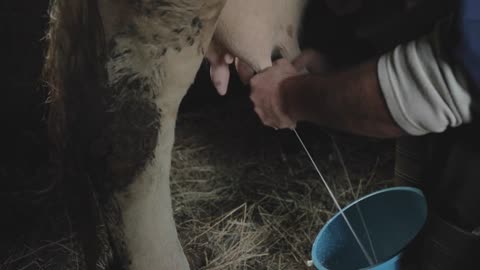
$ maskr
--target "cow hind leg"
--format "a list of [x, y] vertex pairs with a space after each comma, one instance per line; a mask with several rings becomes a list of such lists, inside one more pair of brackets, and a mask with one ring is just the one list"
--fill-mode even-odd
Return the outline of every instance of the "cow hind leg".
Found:
[[[57, 157], [59, 170], [56, 174], [64, 180], [74, 219], [85, 251], [86, 265], [89, 270], [100, 269], [127, 270], [187, 270], [189, 266], [178, 239], [172, 212], [169, 184], [169, 173], [176, 115], [181, 100], [194, 78], [213, 33], [217, 20], [226, 0], [88, 0], [52, 1], [50, 29], [48, 36], [49, 44], [45, 68], [45, 75], [50, 84], [52, 105], [49, 115], [49, 128]], [[107, 254], [99, 254], [102, 249]]]
[[[99, 151], [104, 151], [106, 163], [99, 183], [102, 200], [101, 207], [115, 258], [122, 269], [135, 270], [187, 270], [189, 266], [179, 241], [173, 217], [169, 183], [169, 175], [176, 117], [180, 102], [192, 82], [201, 62], [214, 30], [217, 20], [225, 0], [205, 1], [135, 1], [131, 8], [134, 12], [128, 16], [120, 12], [122, 18], [105, 18], [111, 15], [111, 9], [102, 10], [104, 21], [112, 23], [105, 26], [106, 41], [108, 46], [106, 66], [107, 79], [105, 97], [108, 123], [99, 140]], [[122, 23], [128, 18], [129, 23]]]
[[[166, 68], [163, 64], [156, 66], [153, 62], [146, 60], [145, 50], [136, 36], [116, 36], [106, 64], [109, 78], [106, 98], [107, 102], [108, 122], [98, 144], [107, 144], [99, 148], [108, 149], [104, 158], [106, 162], [105, 171], [97, 177], [97, 183], [101, 209], [107, 229], [109, 240], [114, 252], [115, 265], [125, 269], [139, 270], [156, 269], [189, 269], [187, 262], [177, 237], [171, 203], [169, 183], [170, 157], [173, 143], [175, 116], [181, 98], [180, 94], [170, 95], [166, 93], [184, 93], [186, 89], [156, 82], [160, 66]], [[137, 64], [144, 61], [144, 65]]]

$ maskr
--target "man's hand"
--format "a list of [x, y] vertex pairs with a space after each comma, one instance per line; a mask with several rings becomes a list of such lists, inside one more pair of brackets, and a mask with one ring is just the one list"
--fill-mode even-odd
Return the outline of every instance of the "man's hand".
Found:
[[[346, 70], [327, 73], [306, 74], [296, 69], [294, 65], [285, 60], [277, 60], [272, 67], [265, 70], [251, 79], [251, 97], [258, 115], [264, 124], [276, 128], [294, 128], [297, 121], [306, 121], [320, 125], [361, 135], [376, 137], [393, 138], [405, 134], [394, 120], [389, 111], [378, 81], [377, 72], [377, 58], [372, 60]], [[306, 57], [301, 65], [297, 60], [297, 67], [305, 70], [312, 57]]]
[[284, 59], [280, 59], [273, 63], [273, 66], [256, 75], [250, 80], [251, 92], [250, 97], [254, 105], [254, 109], [257, 114], [265, 125], [275, 128], [294, 128], [296, 125], [296, 120], [291, 117], [287, 112], [284, 99], [282, 85], [286, 79], [296, 76], [301, 74], [291, 63]]

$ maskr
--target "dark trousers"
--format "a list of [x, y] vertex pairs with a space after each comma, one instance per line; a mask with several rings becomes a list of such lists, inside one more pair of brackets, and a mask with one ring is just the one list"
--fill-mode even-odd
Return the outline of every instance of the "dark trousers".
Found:
[[402, 185], [414, 186], [422, 189], [427, 198], [429, 206], [429, 218], [423, 230], [408, 249], [404, 261], [405, 269], [439, 270], [456, 269], [469, 269], [476, 270], [480, 269], [480, 235], [475, 234], [480, 226], [480, 133], [477, 127], [473, 125], [450, 130], [442, 134], [436, 134], [419, 137], [405, 137], [398, 140], [397, 145], [395, 174], [397, 182]]

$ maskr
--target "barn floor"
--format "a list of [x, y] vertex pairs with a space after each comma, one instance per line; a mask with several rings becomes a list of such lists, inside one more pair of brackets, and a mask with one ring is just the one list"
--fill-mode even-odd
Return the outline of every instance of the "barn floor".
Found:
[[[274, 131], [261, 125], [252, 110], [248, 97], [248, 89], [239, 85], [238, 80], [233, 83], [231, 91], [225, 98], [217, 96], [208, 80], [208, 72], [204, 67], [184, 102], [178, 120], [171, 175], [175, 216], [181, 240], [190, 259], [203, 270], [232, 269], [263, 269], [288, 270], [307, 269], [306, 263], [310, 258], [310, 250], [315, 236], [323, 225], [336, 211], [320, 180], [291, 131]], [[0, 108], [2, 131], [0, 143], [0, 214], [0, 270], [81, 270], [80, 255], [66, 206], [51, 192], [47, 166], [48, 154], [46, 141], [44, 93], [39, 85], [38, 78], [42, 60], [42, 48], [40, 40], [44, 32], [46, 0], [38, 0], [35, 7], [28, 1], [11, 1], [2, 3], [2, 36], [11, 43], [2, 43], [5, 61], [10, 69], [5, 77], [3, 95], [5, 102]], [[337, 133], [333, 136], [344, 159], [351, 182], [351, 186], [332, 143], [332, 134], [325, 130], [302, 124], [299, 129], [318, 164], [343, 206], [362, 195], [390, 185], [393, 171], [393, 141], [376, 140]], [[350, 64], [366, 57], [353, 49], [361, 50], [362, 46], [340, 38], [340, 29], [328, 29], [333, 45]], [[311, 44], [327, 44], [327, 37], [323, 35], [320, 42], [313, 36], [305, 36]], [[32, 18], [18, 24], [19, 17]], [[308, 31], [319, 30], [311, 24]]]
[[[293, 133], [289, 131], [275, 131], [262, 127], [246, 101], [246, 89], [238, 89], [238, 95], [234, 94], [215, 104], [202, 106], [180, 115], [177, 131], [177, 140], [173, 156], [172, 184], [175, 214], [181, 239], [186, 250], [207, 269], [308, 269], [306, 263], [310, 258], [310, 251], [314, 238], [323, 224], [336, 212], [333, 203]], [[331, 136], [321, 129], [303, 126], [299, 130], [326, 177], [343, 206], [359, 196], [392, 184], [389, 180], [393, 169], [393, 145], [391, 141], [380, 141], [338, 134], [333, 136], [344, 158], [351, 184], [347, 180], [344, 170], [333, 146]]]

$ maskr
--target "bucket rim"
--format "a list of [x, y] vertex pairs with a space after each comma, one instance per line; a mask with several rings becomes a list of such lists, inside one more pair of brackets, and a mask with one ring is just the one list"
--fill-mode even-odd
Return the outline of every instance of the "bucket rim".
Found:
[[[403, 186], [394, 187], [386, 188], [370, 193], [352, 202], [344, 207], [333, 216], [324, 224], [319, 232], [315, 238], [314, 243], [312, 247], [312, 259], [315, 267], [318, 269], [320, 268], [316, 267], [321, 265], [314, 251], [318, 249], [319, 241], [320, 237], [324, 234], [326, 228], [339, 216], [344, 212], [350, 208], [361, 202], [377, 195], [389, 192], [402, 191], [412, 192], [420, 196], [423, 200], [426, 207], [427, 205], [426, 199], [423, 192], [419, 189], [414, 187]], [[391, 261], [396, 257], [403, 252], [404, 248], [396, 254], [383, 261], [371, 266], [369, 266], [366, 268], [362, 268], [362, 270], [372, 269], [372, 268]], [[426, 216], [422, 226], [426, 223], [427, 217]], [[325, 270], [330, 270], [325, 267], [321, 266]]]

